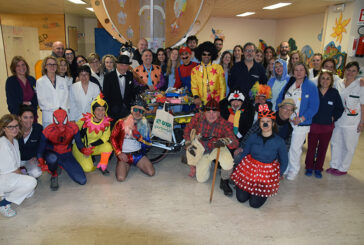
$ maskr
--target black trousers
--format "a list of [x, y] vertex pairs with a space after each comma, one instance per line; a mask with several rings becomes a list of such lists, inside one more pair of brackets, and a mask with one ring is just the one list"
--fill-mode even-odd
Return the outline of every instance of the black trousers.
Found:
[[252, 195], [249, 193], [240, 189], [241, 188], [236, 187], [236, 197], [239, 202], [243, 203], [249, 200], [249, 205], [254, 208], [259, 208], [266, 202], [267, 198], [268, 197], [263, 197]]

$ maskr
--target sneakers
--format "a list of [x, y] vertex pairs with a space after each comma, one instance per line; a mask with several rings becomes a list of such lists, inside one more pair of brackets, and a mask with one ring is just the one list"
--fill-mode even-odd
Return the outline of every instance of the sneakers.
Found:
[[101, 172], [103, 176], [109, 176], [110, 175], [110, 171], [109, 173], [108, 169], [103, 170], [100, 168], [98, 168], [100, 172]]
[[59, 187], [58, 182], [58, 176], [53, 176], [55, 177], [51, 177], [51, 182], [50, 187], [52, 191], [57, 191]]
[[327, 170], [326, 168], [326, 172], [330, 174], [332, 174], [332, 172], [336, 169], [332, 168], [328, 168]]
[[291, 172], [289, 172], [286, 177], [286, 179], [291, 180], [295, 180], [295, 179], [297, 175]]
[[348, 172], [344, 172], [337, 169], [331, 168], [330, 168], [326, 170], [326, 172], [335, 176], [340, 176], [348, 174], [346, 173]]
[[3, 216], [8, 217], [12, 217], [16, 215], [16, 211], [12, 209], [10, 204], [6, 204], [8, 205], [2, 206], [0, 208], [0, 212]]
[[311, 169], [307, 169], [306, 168], [305, 175], [309, 177], [312, 176], [313, 172], [313, 170]]
[[322, 179], [320, 178], [322, 178], [322, 174], [320, 170], [315, 170], [314, 173], [316, 178]]

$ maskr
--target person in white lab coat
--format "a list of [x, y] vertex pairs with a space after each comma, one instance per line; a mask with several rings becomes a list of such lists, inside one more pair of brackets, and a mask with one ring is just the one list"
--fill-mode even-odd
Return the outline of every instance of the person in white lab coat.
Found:
[[68, 88], [69, 91], [70, 89], [70, 88], [73, 83], [73, 79], [71, 75], [71, 71], [66, 59], [62, 57], [57, 59], [58, 61], [58, 71], [57, 71], [59, 76], [63, 77], [66, 81]]
[[16, 215], [16, 211], [11, 206], [12, 202], [18, 205], [22, 203], [25, 198], [31, 197], [37, 184], [36, 178], [30, 176], [21, 174], [20, 167], [20, 155], [18, 142], [16, 138], [21, 136], [20, 123], [17, 115], [7, 114], [0, 119], [0, 192], [1, 199], [0, 204], [0, 213], [6, 217], [12, 217]]
[[90, 81], [91, 73], [90, 67], [86, 65], [79, 67], [78, 74], [80, 81], [75, 83], [71, 86], [70, 93], [70, 113], [69, 117], [70, 121], [77, 121], [83, 117], [82, 113], [91, 112], [91, 104], [96, 97], [100, 94], [100, 90], [98, 86]]
[[36, 85], [36, 90], [38, 99], [38, 103], [40, 108], [42, 112], [42, 124], [44, 128], [53, 122], [53, 112], [58, 109], [61, 108], [68, 110], [68, 98], [69, 94], [66, 80], [60, 76], [56, 75], [58, 64], [57, 59], [51, 56], [47, 56], [43, 61], [42, 66], [42, 72], [43, 76], [37, 80]]
[[341, 97], [345, 110], [341, 117], [336, 121], [335, 126], [331, 140], [331, 157], [330, 168], [325, 171], [335, 176], [340, 176], [345, 175], [350, 167], [360, 135], [364, 128], [364, 87], [360, 86], [363, 82], [363, 78], [357, 78], [359, 71], [359, 66], [358, 62], [350, 62], [345, 66], [344, 79], [337, 84], [337, 89]]

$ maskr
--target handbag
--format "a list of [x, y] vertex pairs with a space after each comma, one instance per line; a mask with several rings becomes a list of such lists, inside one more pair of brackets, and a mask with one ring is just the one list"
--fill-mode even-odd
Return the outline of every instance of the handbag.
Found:
[[153, 124], [152, 133], [151, 131], [152, 136], [155, 136], [166, 141], [171, 142], [172, 140], [173, 127], [174, 117], [170, 113], [165, 111], [165, 105], [164, 103], [163, 109], [159, 109], [157, 110], [155, 119]]
[[196, 135], [196, 130], [192, 128], [190, 136], [191, 141], [191, 145], [187, 148], [186, 153], [187, 161], [188, 165], [196, 166], [202, 157], [205, 151], [205, 149], [204, 147], [199, 140], [200, 138], [200, 134]]

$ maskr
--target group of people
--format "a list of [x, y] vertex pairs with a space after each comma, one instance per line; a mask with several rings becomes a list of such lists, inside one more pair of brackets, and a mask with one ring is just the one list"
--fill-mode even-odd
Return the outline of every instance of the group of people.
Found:
[[[94, 52], [88, 58], [78, 55], [70, 48], [65, 49], [62, 42], [53, 43], [51, 56], [46, 57], [42, 63], [42, 76], [37, 79], [29, 75], [30, 69], [24, 58], [17, 56], [13, 58], [10, 68], [13, 75], [6, 80], [6, 94], [9, 113], [0, 119], [0, 156], [4, 159], [0, 165], [0, 213], [10, 218], [16, 214], [10, 203], [19, 204], [33, 193], [37, 183], [36, 179], [46, 170], [51, 176], [50, 187], [54, 192], [59, 188], [58, 176], [63, 170], [77, 183], [83, 185], [88, 181], [85, 173], [99, 169], [103, 175], [109, 175], [108, 162], [113, 155], [117, 159], [116, 180], [124, 181], [132, 164], [149, 176], [155, 175], [155, 170], [146, 153], [151, 145], [151, 130], [144, 114], [151, 111], [141, 95], [145, 91], [162, 91], [172, 87], [178, 89], [183, 87], [193, 98], [195, 114], [190, 123], [184, 126], [185, 151], [191, 177], [196, 177], [198, 182], [206, 182], [210, 175], [211, 162], [217, 159], [221, 168], [220, 187], [227, 196], [234, 194], [228, 181], [235, 182], [237, 201], [245, 202], [249, 199], [250, 206], [257, 208], [263, 205], [268, 197], [277, 193], [280, 179], [294, 180], [299, 171], [303, 144], [308, 133], [308, 146], [305, 175], [321, 178], [327, 149], [331, 140], [332, 158], [327, 173], [337, 176], [345, 175], [349, 169], [359, 137], [364, 125], [364, 81], [359, 78], [359, 64], [352, 61], [345, 66], [344, 79], [337, 77], [335, 60], [331, 58], [324, 59], [318, 52], [313, 58], [313, 68], [308, 70], [299, 51], [290, 52], [288, 42], [282, 42], [277, 55], [274, 48], [268, 47], [262, 52], [252, 43], [234, 46], [233, 52], [223, 51], [223, 40], [218, 38], [213, 42], [204, 42], [198, 45], [198, 39], [194, 36], [189, 36], [185, 46], [178, 48], [158, 49], [155, 55], [149, 48], [147, 40], [141, 39], [134, 51], [129, 43], [122, 44], [119, 56], [105, 55], [102, 59]], [[42, 111], [42, 125], [38, 124], [37, 107]], [[95, 164], [95, 156], [101, 159]]]

